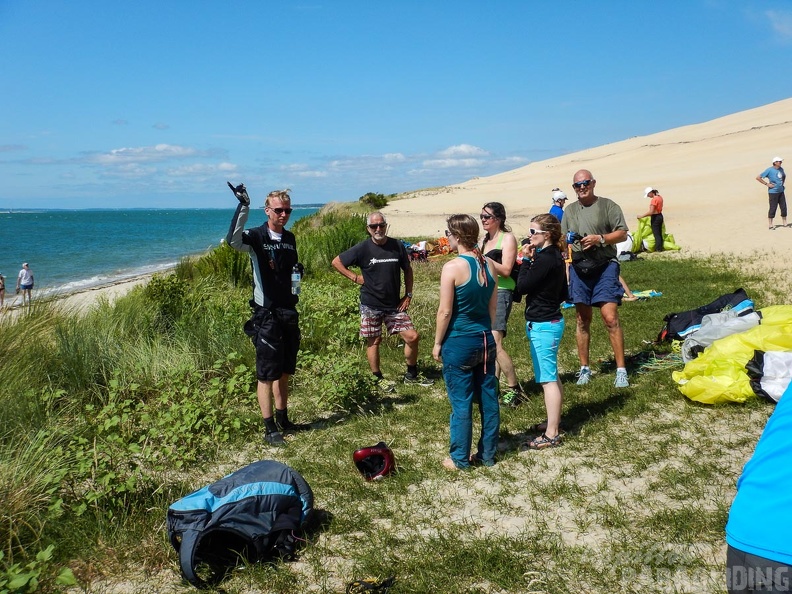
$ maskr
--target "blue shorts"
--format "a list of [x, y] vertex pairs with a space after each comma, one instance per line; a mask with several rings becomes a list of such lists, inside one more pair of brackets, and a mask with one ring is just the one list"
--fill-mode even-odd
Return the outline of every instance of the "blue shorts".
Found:
[[513, 291], [510, 289], [503, 289], [499, 288], [497, 291], [497, 304], [495, 320], [492, 329], [493, 331], [497, 331], [502, 333], [505, 338], [507, 331], [508, 320], [512, 308], [513, 298]]
[[620, 269], [619, 263], [610, 261], [599, 276], [584, 279], [579, 277], [573, 265], [569, 267], [569, 293], [570, 301], [575, 304], [594, 305], [605, 303], [614, 303], [621, 305], [624, 289], [619, 281]]
[[21, 284], [20, 287], [21, 290], [32, 290], [34, 285], [32, 283], [28, 285]]
[[557, 360], [558, 349], [565, 329], [565, 321], [563, 317], [558, 320], [547, 322], [526, 322], [526, 335], [530, 344], [530, 352], [534, 369], [536, 382], [540, 384], [558, 380], [558, 367]]

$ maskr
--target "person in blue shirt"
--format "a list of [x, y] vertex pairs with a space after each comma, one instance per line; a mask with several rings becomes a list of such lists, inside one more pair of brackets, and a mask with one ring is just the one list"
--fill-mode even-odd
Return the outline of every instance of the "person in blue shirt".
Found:
[[727, 555], [726, 564], [727, 587], [730, 594], [760, 592], [788, 592], [792, 586], [792, 487], [792, 383], [779, 401], [773, 414], [768, 421], [751, 458], [745, 465], [737, 484], [737, 492], [731, 507], [726, 528]]
[[756, 177], [756, 180], [768, 187], [769, 208], [768, 215], [768, 222], [770, 231], [775, 229], [773, 222], [778, 207], [780, 206], [783, 227], [787, 227], [787, 207], [784, 189], [785, 173], [781, 165], [783, 160], [780, 156], [775, 156], [773, 160], [772, 166], [766, 169]]
[[552, 198], [553, 200], [553, 204], [548, 212], [553, 215], [557, 218], [560, 223], [563, 217], [563, 209], [567, 200], [567, 197], [565, 193], [556, 188], [553, 192]]

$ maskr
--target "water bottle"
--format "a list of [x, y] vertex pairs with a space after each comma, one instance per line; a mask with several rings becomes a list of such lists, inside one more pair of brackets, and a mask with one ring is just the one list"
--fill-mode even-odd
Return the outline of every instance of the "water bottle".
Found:
[[301, 276], [300, 271], [298, 265], [295, 265], [292, 270], [291, 275], [291, 293], [294, 295], [299, 295], [301, 291]]

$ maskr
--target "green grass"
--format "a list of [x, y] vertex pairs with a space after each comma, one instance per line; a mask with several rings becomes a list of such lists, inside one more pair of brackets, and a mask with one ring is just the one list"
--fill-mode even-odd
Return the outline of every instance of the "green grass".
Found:
[[[543, 452], [520, 452], [519, 444], [531, 435], [527, 428], [545, 417], [541, 391], [534, 385], [521, 305], [512, 312], [506, 344], [531, 399], [517, 408], [502, 410], [501, 449], [496, 466], [450, 475], [439, 466], [447, 450], [449, 409], [438, 365], [430, 357], [441, 259], [415, 265], [415, 290], [410, 312], [422, 337], [419, 366], [439, 381], [430, 389], [398, 384], [397, 394], [379, 395], [371, 383], [363, 345], [357, 335], [357, 288], [327, 268], [334, 254], [358, 238], [362, 219], [335, 212], [318, 226], [306, 223], [297, 232], [301, 256], [308, 270], [300, 306], [304, 344], [290, 399], [290, 417], [316, 426], [277, 451], [263, 447], [254, 389], [252, 347], [242, 332], [249, 296], [245, 264], [225, 249], [180, 266], [176, 275], [80, 316], [43, 304], [17, 322], [0, 321], [0, 496], [4, 500], [0, 530], [0, 579], [52, 544], [55, 557], [44, 564], [39, 590], [55, 590], [59, 568], [71, 567], [84, 592], [187, 592], [163, 528], [167, 506], [184, 494], [253, 461], [272, 457], [294, 466], [313, 487], [319, 519], [296, 563], [253, 566], [236, 572], [223, 585], [225, 592], [341, 592], [353, 578], [397, 576], [392, 592], [723, 592], [724, 525], [739, 473], [773, 407], [753, 398], [744, 405], [709, 407], [690, 402], [678, 392], [669, 374], [682, 366], [669, 357], [670, 346], [652, 344], [667, 313], [686, 310], [742, 286], [761, 306], [783, 302], [789, 287], [771, 283], [761, 272], [724, 257], [694, 260], [677, 255], [647, 256], [621, 268], [633, 290], [656, 289], [664, 296], [621, 306], [631, 389], [613, 390], [613, 358], [602, 323], [592, 323], [592, 384], [575, 386], [574, 309], [565, 310], [566, 330], [559, 357], [565, 388], [563, 447]], [[367, 484], [353, 468], [352, 451], [382, 440], [391, 444], [399, 471], [385, 480]], [[382, 341], [384, 375], [397, 380], [404, 371], [403, 345], [395, 336]]]

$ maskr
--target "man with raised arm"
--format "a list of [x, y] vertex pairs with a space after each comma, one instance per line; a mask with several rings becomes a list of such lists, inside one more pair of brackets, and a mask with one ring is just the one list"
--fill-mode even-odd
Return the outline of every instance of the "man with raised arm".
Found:
[[288, 419], [288, 379], [294, 374], [301, 337], [296, 308], [298, 296], [292, 292], [291, 275], [295, 265], [301, 271], [294, 234], [284, 228], [292, 211], [289, 190], [277, 190], [270, 192], [265, 201], [266, 223], [258, 227], [245, 229], [250, 209], [250, 200], [243, 184], [235, 187], [228, 183], [239, 201], [227, 237], [228, 243], [235, 249], [248, 253], [251, 259], [254, 281], [253, 299], [249, 302], [254, 313], [243, 328], [255, 345], [256, 353], [257, 396], [264, 422], [264, 441], [270, 445], [279, 446], [286, 444], [282, 434], [311, 428], [307, 425], [295, 424]]

